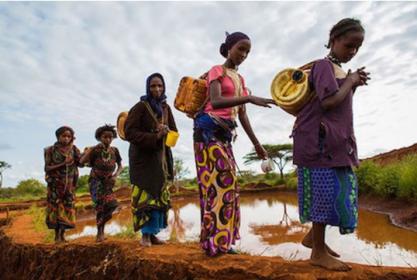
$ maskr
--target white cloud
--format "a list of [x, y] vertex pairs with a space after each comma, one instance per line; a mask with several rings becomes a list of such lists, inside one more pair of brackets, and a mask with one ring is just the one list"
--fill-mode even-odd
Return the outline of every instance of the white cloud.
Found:
[[[188, 75], [198, 76], [212, 66], [223, 61], [217, 50], [224, 37], [224, 31], [244, 31], [251, 37], [253, 44], [251, 54], [240, 70], [248, 85], [256, 95], [268, 97], [270, 83], [275, 74], [284, 67], [297, 66], [325, 55], [329, 29], [340, 19], [347, 16], [354, 16], [362, 20], [366, 29], [366, 39], [358, 55], [347, 67], [354, 69], [365, 64], [372, 73], [372, 80], [369, 87], [359, 89], [354, 101], [355, 121], [360, 155], [369, 155], [376, 151], [396, 148], [416, 142], [415, 125], [417, 117], [415, 96], [417, 69], [414, 65], [417, 58], [417, 3], [343, 2], [206, 2], [202, 3], [188, 2], [130, 2], [70, 3], [66, 2], [32, 3], [2, 3], [0, 5], [0, 73], [2, 80], [0, 87], [0, 125], [6, 132], [1, 142], [14, 146], [13, 153], [0, 147], [6, 158], [15, 166], [15, 161], [23, 161], [25, 168], [14, 168], [5, 173], [6, 184], [15, 184], [16, 180], [42, 172], [43, 159], [36, 153], [16, 153], [26, 147], [26, 143], [15, 135], [21, 135], [18, 130], [35, 127], [40, 129], [32, 136], [40, 142], [31, 149], [40, 149], [53, 143], [41, 142], [53, 138], [53, 130], [64, 123], [75, 127], [79, 146], [92, 144], [94, 129], [104, 123], [115, 123], [118, 112], [130, 109], [144, 92], [145, 79], [151, 72], [161, 72], [166, 78], [169, 100], [172, 104], [180, 77]], [[263, 109], [248, 104], [248, 113], [257, 136], [263, 143], [279, 143], [292, 141], [289, 136], [294, 118], [277, 108]], [[187, 165], [194, 175], [192, 137], [192, 121], [173, 109], [181, 137], [173, 154], [186, 160]], [[247, 137], [241, 129], [235, 146], [235, 153], [241, 168], [246, 169], [241, 158], [252, 148]], [[121, 148], [125, 163], [127, 163], [127, 143], [118, 140], [114, 143]]]

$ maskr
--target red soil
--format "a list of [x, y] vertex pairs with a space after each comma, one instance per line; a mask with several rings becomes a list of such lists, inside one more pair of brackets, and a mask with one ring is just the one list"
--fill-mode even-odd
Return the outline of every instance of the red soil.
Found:
[[404, 158], [406, 156], [414, 154], [417, 154], [417, 143], [413, 145], [411, 145], [411, 146], [393, 150], [389, 152], [383, 153], [380, 154], [369, 158], [363, 159], [364, 161], [367, 160], [371, 160], [378, 164], [382, 165], [382, 166], [397, 162]]
[[[197, 244], [170, 244], [148, 248], [140, 247], [137, 241], [128, 241], [111, 238], [100, 244], [96, 244], [93, 238], [83, 238], [63, 245], [41, 244], [35, 244], [41, 235], [30, 233], [31, 229], [22, 224], [30, 224], [30, 217], [22, 215], [14, 220], [11, 227], [7, 225], [0, 226], [0, 274], [3, 279], [146, 279], [389, 279], [417, 279], [417, 270], [412, 268], [391, 268], [351, 264], [353, 268], [350, 272], [333, 272], [311, 266], [307, 261], [286, 261], [278, 257], [266, 257], [242, 255], [226, 255], [213, 258], [206, 257], [199, 248]], [[17, 235], [18, 229], [23, 230], [25, 235]], [[0, 220], [0, 225], [4, 224], [4, 220]]]

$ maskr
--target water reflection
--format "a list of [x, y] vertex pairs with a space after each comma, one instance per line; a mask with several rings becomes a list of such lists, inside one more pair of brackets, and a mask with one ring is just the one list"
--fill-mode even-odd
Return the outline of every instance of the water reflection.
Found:
[[[299, 243], [310, 228], [311, 224], [300, 224], [298, 217], [297, 198], [295, 194], [271, 192], [252, 195], [241, 195], [241, 240], [237, 243], [237, 248], [252, 255], [280, 256], [290, 260], [308, 259], [311, 251]], [[366, 264], [404, 266], [417, 266], [417, 233], [399, 228], [391, 225], [387, 216], [360, 210], [358, 230], [353, 234], [341, 236], [336, 227], [329, 227], [327, 233], [327, 242], [331, 247], [342, 255], [342, 260]], [[182, 242], [199, 240], [200, 226], [200, 211], [197, 197], [179, 198], [172, 203], [172, 208], [169, 212], [168, 228], [159, 234], [160, 237], [168, 240]], [[106, 234], [113, 235], [121, 232], [131, 225], [131, 217], [130, 208], [127, 203], [113, 218], [106, 228]], [[95, 221], [93, 214], [92, 217], [77, 221], [77, 228], [69, 232], [69, 238], [74, 238], [96, 234]]]

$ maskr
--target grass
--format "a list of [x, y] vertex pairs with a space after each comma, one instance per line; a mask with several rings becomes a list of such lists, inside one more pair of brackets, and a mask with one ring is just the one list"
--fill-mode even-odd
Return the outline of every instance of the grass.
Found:
[[48, 243], [52, 242], [54, 239], [54, 234], [53, 230], [49, 230], [45, 222], [46, 218], [45, 208], [41, 208], [34, 205], [32, 205], [26, 212], [27, 214], [32, 216], [34, 229], [37, 232], [45, 233], [45, 236], [44, 241]]
[[46, 197], [42, 195], [43, 196], [38, 196], [29, 194], [25, 194], [23, 195], [19, 195], [7, 197], [0, 197], [0, 202], [4, 203], [15, 202], [20, 202], [24, 201], [33, 200], [46, 199]]
[[360, 166], [356, 170], [356, 174], [358, 181], [359, 189], [360, 193], [369, 193], [386, 198], [399, 198], [410, 201], [417, 201], [417, 155], [411, 155], [406, 157], [401, 161], [384, 166], [381, 166], [371, 161], [362, 162]]
[[134, 231], [132, 223], [129, 223], [125, 229], [119, 233], [113, 236], [116, 238], [125, 239], [131, 239], [138, 240], [142, 237], [141, 236], [140, 232], [134, 232]]

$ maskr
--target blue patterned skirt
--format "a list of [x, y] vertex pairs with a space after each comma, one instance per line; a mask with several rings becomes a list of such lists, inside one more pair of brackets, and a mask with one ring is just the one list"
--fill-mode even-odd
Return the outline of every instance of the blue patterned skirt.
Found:
[[314, 168], [298, 167], [298, 191], [299, 211], [300, 221], [303, 223], [310, 221], [334, 226], [338, 226], [341, 234], [352, 233], [357, 226], [358, 216], [358, 187], [356, 177], [351, 168], [352, 167], [322, 168]]

